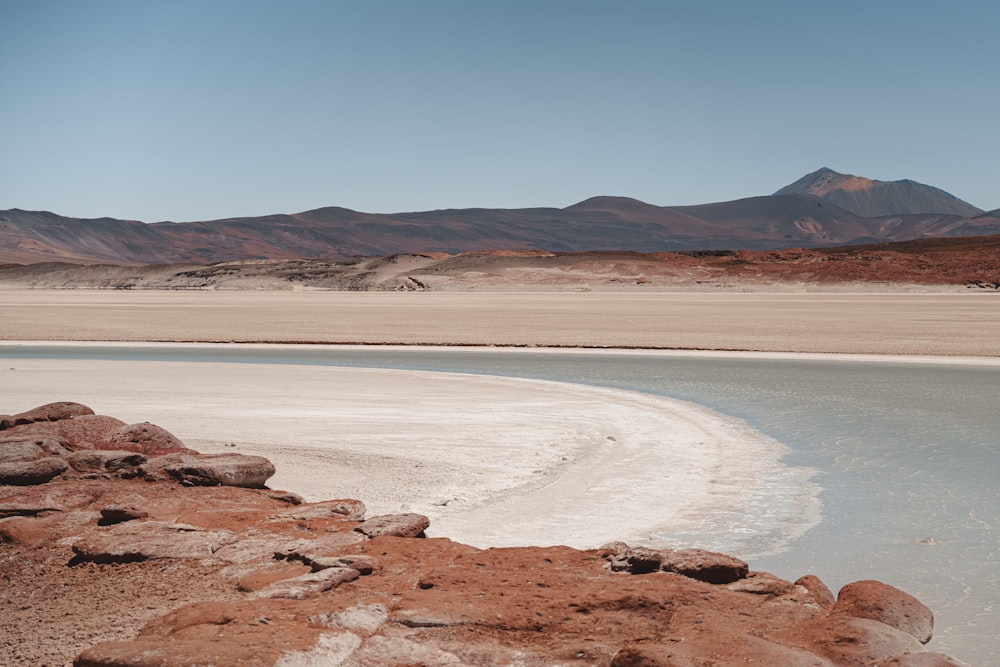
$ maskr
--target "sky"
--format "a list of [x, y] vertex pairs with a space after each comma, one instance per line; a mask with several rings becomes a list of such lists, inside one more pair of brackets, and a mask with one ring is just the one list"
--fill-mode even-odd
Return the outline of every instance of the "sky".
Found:
[[470, 207], [563, 207], [596, 195], [630, 196], [657, 205], [696, 204], [769, 194], [821, 167], [882, 180], [910, 179], [937, 186], [985, 210], [1000, 208], [1000, 50], [997, 45], [1000, 2], [982, 1], [867, 0], [854, 2], [759, 1], [379, 0], [0, 0], [0, 209], [47, 210], [72, 217], [186, 221], [297, 212], [330, 205], [379, 213]]

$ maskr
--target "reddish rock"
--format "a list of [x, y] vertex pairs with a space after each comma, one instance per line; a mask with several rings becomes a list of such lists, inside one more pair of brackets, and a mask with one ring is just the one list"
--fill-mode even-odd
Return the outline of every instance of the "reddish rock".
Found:
[[296, 577], [276, 582], [254, 593], [251, 597], [260, 598], [283, 598], [297, 600], [302, 600], [313, 596], [359, 578], [360, 572], [352, 568], [342, 567], [331, 567], [312, 572]]
[[14, 462], [0, 463], [0, 484], [22, 486], [44, 484], [67, 470], [68, 466], [62, 458], [52, 456], [34, 460]]
[[833, 607], [836, 602], [836, 598], [824, 582], [814, 575], [804, 575], [795, 581], [795, 584], [803, 587], [808, 591], [819, 605], [825, 608]]
[[878, 661], [910, 653], [920, 653], [924, 648], [912, 635], [880, 622], [865, 618], [857, 618], [837, 613], [826, 616], [821, 616], [801, 624], [779, 635], [778, 638], [791, 645], [799, 647], [827, 658], [835, 664], [866, 667]]
[[141, 453], [149, 456], [153, 456], [180, 451], [193, 451], [187, 449], [180, 440], [163, 428], [153, 424], [147, 422], [139, 424], [133, 424], [123, 427], [109, 439], [110, 448], [119, 449]]
[[912, 596], [887, 584], [871, 580], [865, 580], [848, 584], [840, 590], [833, 612], [858, 618], [871, 619], [886, 624], [909, 634], [925, 645], [931, 638], [933, 629], [933, 612]]
[[70, 453], [65, 457], [70, 466], [77, 472], [91, 473], [111, 473], [120, 475], [124, 473], [128, 476], [136, 476], [140, 467], [147, 461], [146, 456], [136, 452], [121, 450], [82, 450]]
[[100, 509], [101, 521], [101, 525], [110, 525], [145, 518], [149, 516], [147, 512], [134, 507], [118, 504], [113, 505], [109, 505]]
[[13, 436], [25, 438], [50, 438], [58, 440], [71, 450], [90, 449], [121, 449], [112, 445], [112, 440], [125, 423], [117, 418], [101, 415], [84, 415], [69, 419], [52, 422], [36, 422], [9, 429], [9, 437]]
[[0, 431], [4, 430], [13, 426], [14, 424], [14, 419], [12, 415], [0, 415]]
[[355, 521], [362, 521], [367, 511], [365, 504], [359, 500], [347, 499], [340, 499], [311, 503], [307, 506], [287, 510], [276, 516], [284, 519], [307, 520], [321, 518], [343, 517]]
[[365, 521], [354, 529], [370, 538], [389, 536], [409, 538], [423, 537], [426, 529], [429, 525], [429, 519], [423, 515], [411, 513], [384, 515], [373, 517]]
[[697, 549], [663, 550], [664, 559], [661, 567], [663, 571], [672, 572], [694, 579], [714, 584], [726, 584], [746, 577], [749, 570], [747, 563], [729, 555]]
[[21, 425], [44, 421], [56, 421], [69, 419], [76, 417], [95, 414], [92, 409], [84, 405], [73, 402], [53, 402], [12, 416], [14, 425]]
[[659, 571], [664, 561], [664, 556], [662, 552], [655, 550], [641, 547], [620, 549], [616, 548], [610, 554], [610, 569], [615, 572], [628, 572], [632, 574], [645, 574]]
[[731, 583], [726, 586], [728, 590], [761, 595], [769, 595], [780, 596], [789, 594], [794, 590], [795, 585], [772, 574], [764, 572], [750, 572], [746, 577]]
[[0, 439], [0, 463], [36, 460], [50, 455], [66, 457], [70, 452], [57, 440], [46, 438], [38, 439], [32, 438], [24, 439], [16, 437], [5, 439]]
[[72, 546], [77, 562], [120, 563], [167, 558], [208, 558], [223, 546], [236, 541], [236, 536], [230, 531], [214, 531], [183, 524], [177, 524], [154, 521], [132, 521], [118, 524], [99, 532], [87, 534], [76, 539]]
[[197, 453], [175, 452], [150, 459], [140, 467], [140, 472], [147, 480], [173, 480], [188, 486], [232, 486], [252, 488], [262, 488], [275, 471], [273, 464], [264, 457], [241, 454], [202, 455]]

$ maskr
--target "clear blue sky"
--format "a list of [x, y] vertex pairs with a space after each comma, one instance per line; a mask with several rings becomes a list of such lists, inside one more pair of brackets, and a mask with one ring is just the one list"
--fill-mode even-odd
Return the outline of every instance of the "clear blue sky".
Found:
[[944, 3], [919, 0], [630, 2], [425, 0], [278, 1], [234, 0], [0, 0], [0, 208], [45, 209], [72, 216], [186, 221], [305, 210], [333, 204], [376, 213], [459, 207], [565, 206], [594, 195], [626, 195], [659, 205], [706, 203], [769, 193], [822, 166], [882, 180], [908, 178], [937, 186], [984, 209], [1000, 208], [1000, 3], [990, 0]]

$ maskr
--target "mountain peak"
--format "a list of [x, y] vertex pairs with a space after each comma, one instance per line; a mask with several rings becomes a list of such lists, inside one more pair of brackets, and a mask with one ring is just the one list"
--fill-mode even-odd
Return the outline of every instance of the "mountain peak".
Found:
[[817, 196], [860, 216], [867, 217], [907, 214], [948, 214], [972, 217], [982, 214], [981, 210], [940, 189], [911, 180], [883, 181], [837, 172], [827, 167], [822, 167], [777, 191], [775, 195], [803, 194]]

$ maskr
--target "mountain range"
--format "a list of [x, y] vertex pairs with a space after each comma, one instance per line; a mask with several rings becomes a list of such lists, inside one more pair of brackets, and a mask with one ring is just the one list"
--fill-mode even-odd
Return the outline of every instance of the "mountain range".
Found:
[[620, 250], [643, 252], [731, 249], [753, 250], [877, 243], [925, 238], [1000, 234], [1000, 210], [985, 212], [939, 189], [908, 180], [886, 182], [838, 173], [823, 167], [771, 195], [692, 206], [657, 206], [626, 197], [596, 197], [562, 208], [489, 209], [475, 208], [373, 215], [336, 206], [297, 213], [182, 223], [166, 222], [148, 223], [110, 218], [78, 219], [43, 211], [0, 210], [0, 262], [21, 264], [57, 261], [87, 264], [99, 263], [130, 264], [210, 263], [246, 259], [326, 258], [387, 255], [398, 253], [458, 253], [488, 249], [518, 248], [565, 252]]

